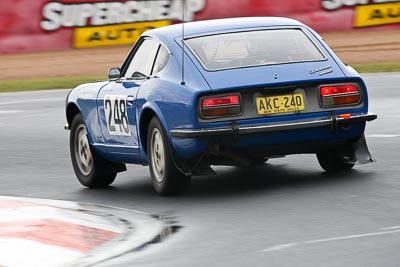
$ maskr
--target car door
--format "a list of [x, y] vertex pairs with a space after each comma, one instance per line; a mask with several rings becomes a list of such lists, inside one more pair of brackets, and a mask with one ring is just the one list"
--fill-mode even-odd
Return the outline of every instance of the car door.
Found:
[[137, 48], [133, 50], [125, 63], [121, 73], [121, 78], [111, 82], [100, 90], [97, 100], [98, 114], [103, 136], [104, 143], [108, 152], [122, 154], [134, 154], [139, 153], [138, 133], [137, 128], [136, 101], [136, 97], [141, 84], [145, 83], [151, 72], [159, 46], [158, 42], [149, 38], [145, 38], [139, 41]]

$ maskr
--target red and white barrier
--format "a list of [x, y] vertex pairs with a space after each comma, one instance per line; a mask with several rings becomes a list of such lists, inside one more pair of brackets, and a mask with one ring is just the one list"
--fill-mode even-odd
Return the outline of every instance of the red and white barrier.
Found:
[[4, 267], [33, 266], [73, 266], [77, 264], [94, 264], [122, 254], [141, 246], [162, 232], [163, 223], [149, 216], [138, 212], [70, 202], [49, 200], [0, 197], [0, 266]]

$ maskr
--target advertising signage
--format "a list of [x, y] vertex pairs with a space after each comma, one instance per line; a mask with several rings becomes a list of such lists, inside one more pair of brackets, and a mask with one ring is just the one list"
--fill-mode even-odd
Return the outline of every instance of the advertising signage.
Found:
[[131, 44], [135, 42], [140, 34], [146, 30], [181, 22], [182, 18], [183, 6], [185, 6], [185, 21], [200, 20], [231, 17], [258, 16], [278, 16], [294, 18], [310, 26], [320, 32], [395, 28], [400, 26], [400, 0], [283, 0], [279, 1], [267, 0], [220, 0], [216, 1], [206, 0], [91, 0], [28, 0], [24, 1], [2, 0], [2, 7], [0, 11], [0, 54], [32, 51], [36, 51]]

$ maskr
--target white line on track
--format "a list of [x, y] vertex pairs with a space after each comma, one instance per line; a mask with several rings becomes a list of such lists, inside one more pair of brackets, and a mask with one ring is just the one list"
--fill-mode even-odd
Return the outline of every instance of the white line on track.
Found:
[[400, 229], [400, 225], [396, 226], [394, 226], [381, 228], [379, 229], [385, 231], [389, 230]]
[[298, 246], [310, 244], [323, 243], [337, 241], [353, 239], [369, 237], [376, 236], [393, 234], [400, 233], [400, 226], [395, 226], [393, 227], [381, 228], [382, 231], [367, 233], [350, 235], [344, 236], [334, 237], [322, 239], [318, 239], [305, 241], [289, 243], [280, 244], [271, 246], [261, 250], [261, 252], [273, 252], [282, 250], [294, 247], [294, 246]]
[[366, 135], [367, 138], [393, 138], [400, 137], [400, 134], [373, 134], [369, 135]]
[[22, 110], [3, 110], [5, 111], [0, 110], [0, 114], [11, 114], [23, 112]]
[[4, 102], [1, 102], [0, 105], [6, 105], [21, 104], [25, 103], [40, 102], [52, 102], [65, 101], [65, 98], [39, 98], [37, 99], [32, 99], [20, 100]]

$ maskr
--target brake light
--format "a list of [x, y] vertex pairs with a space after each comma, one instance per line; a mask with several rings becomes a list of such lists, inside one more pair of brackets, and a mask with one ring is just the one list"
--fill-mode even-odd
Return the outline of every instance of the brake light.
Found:
[[357, 92], [358, 94], [358, 89], [356, 86], [352, 85], [345, 85], [341, 86], [325, 86], [320, 88], [320, 92], [321, 96], [326, 96], [338, 94], [347, 93], [352, 93]]
[[203, 99], [202, 103], [202, 107], [209, 107], [225, 105], [236, 105], [240, 103], [240, 99], [239, 95], [227, 95], [229, 96], [216, 97], [212, 97]]
[[203, 98], [201, 101], [201, 113], [202, 117], [206, 118], [213, 117], [226, 116], [237, 115], [241, 113], [240, 95], [236, 94], [231, 95], [217, 96]]
[[358, 89], [357, 85], [342, 85], [338, 86], [326, 86], [320, 87], [320, 93], [321, 105], [324, 107], [343, 105], [358, 104], [361, 100], [361, 96]]

